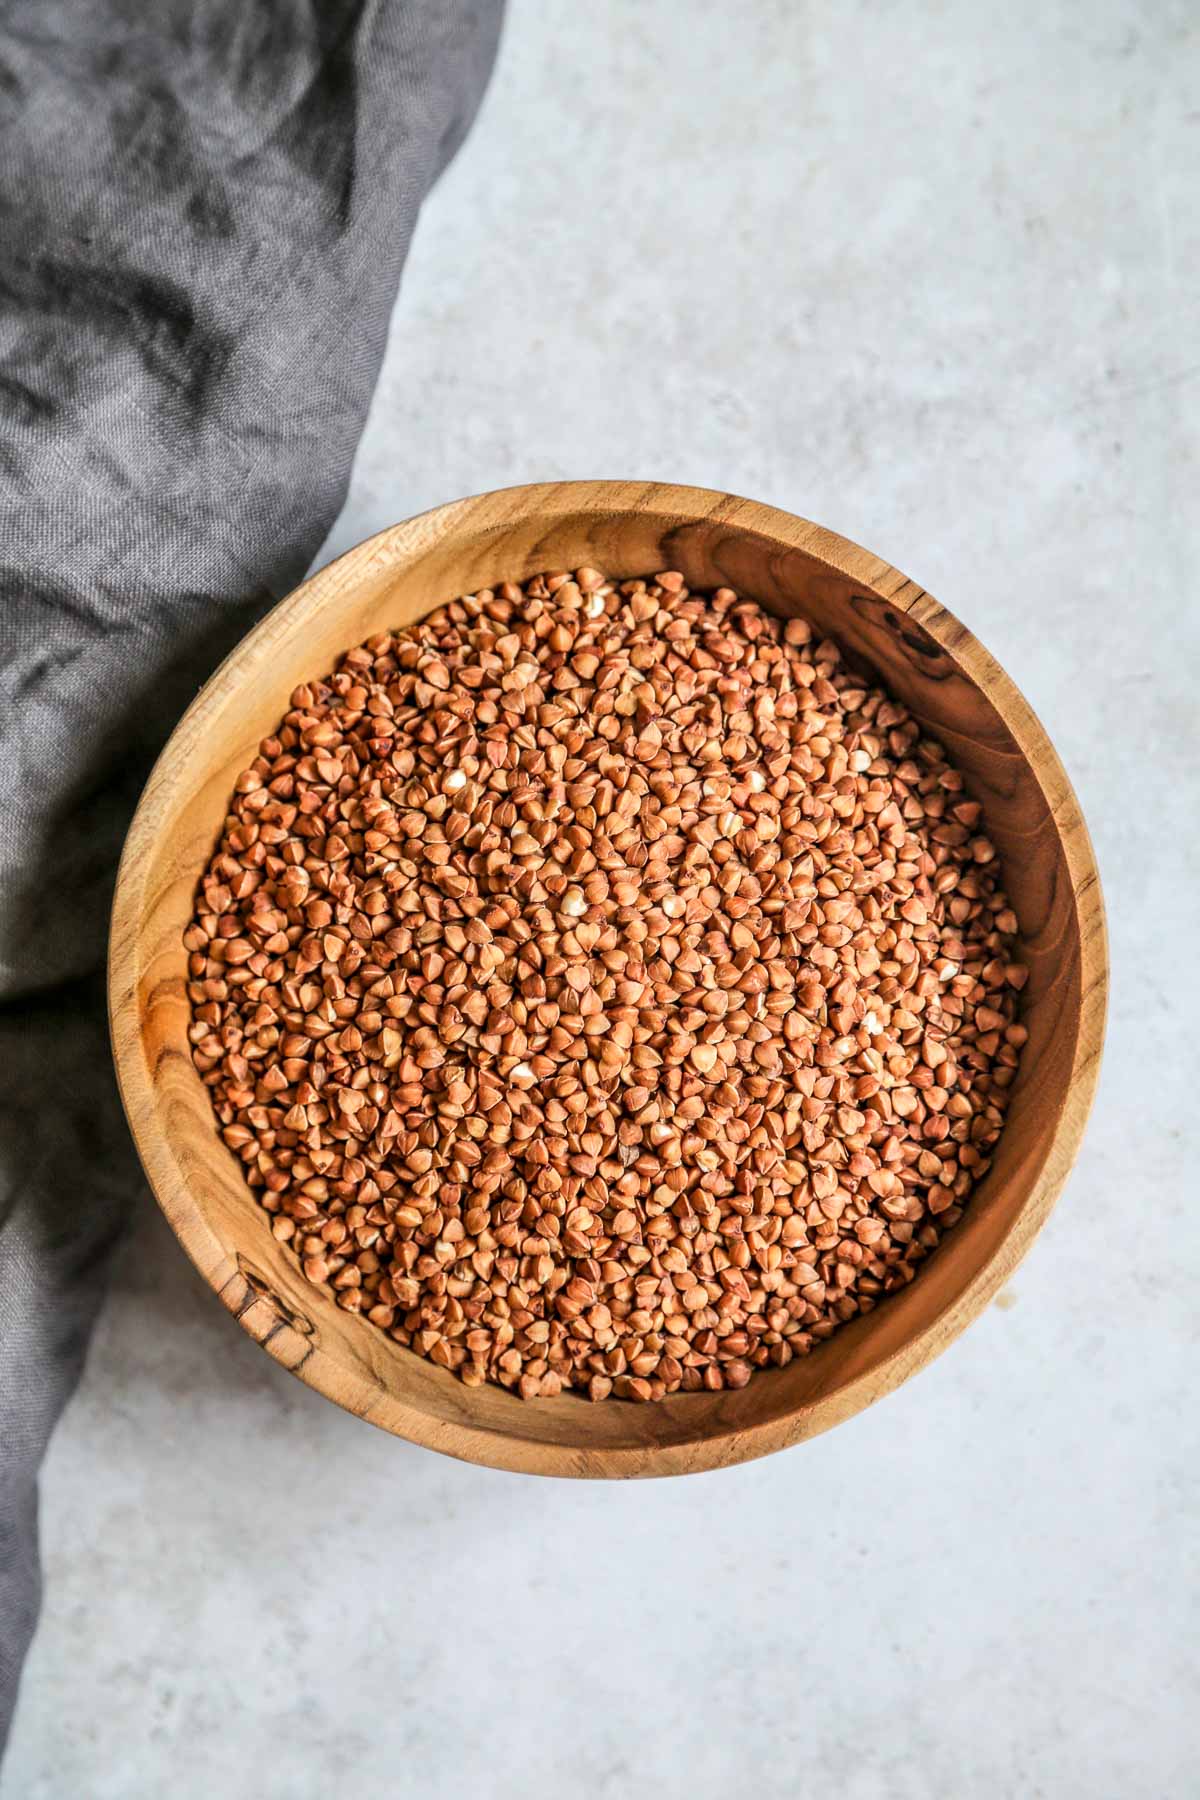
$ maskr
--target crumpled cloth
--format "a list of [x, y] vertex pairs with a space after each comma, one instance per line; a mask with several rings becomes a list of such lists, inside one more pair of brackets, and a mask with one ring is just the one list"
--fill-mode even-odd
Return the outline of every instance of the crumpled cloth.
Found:
[[105, 1023], [103, 968], [112, 884], [123, 833], [154, 756], [189, 698], [259, 613], [301, 578], [338, 512], [385, 343], [388, 319], [420, 201], [465, 134], [493, 65], [501, 0], [0, 0], [0, 1748], [39, 1603], [36, 1473], [53, 1424], [77, 1380], [111, 1252], [139, 1176], [116, 1096]]

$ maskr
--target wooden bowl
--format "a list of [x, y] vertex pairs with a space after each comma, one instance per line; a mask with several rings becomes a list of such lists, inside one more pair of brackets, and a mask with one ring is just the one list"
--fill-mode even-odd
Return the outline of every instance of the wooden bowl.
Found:
[[[150, 1184], [187, 1253], [245, 1330], [305, 1382], [377, 1426], [457, 1457], [512, 1470], [586, 1477], [667, 1475], [731, 1464], [813, 1437], [888, 1392], [938, 1354], [993, 1299], [1043, 1224], [1077, 1153], [1098, 1076], [1108, 974], [1098, 870], [1074, 794], [1046, 734], [1010, 679], [956, 619], [882, 560], [817, 526], [766, 506], [701, 489], [588, 481], [510, 489], [443, 506], [382, 533], [335, 561], [285, 599], [243, 641], [186, 712], [153, 772], [128, 835], [113, 908], [109, 987], [113, 1047], [125, 1108]], [[585, 563], [622, 578], [677, 567], [696, 588], [730, 585], [778, 614], [802, 613], [873, 671], [946, 747], [980, 802], [1002, 858], [1030, 969], [1023, 1017], [1030, 1034], [994, 1163], [963, 1218], [909, 1286], [785, 1369], [758, 1373], [742, 1391], [675, 1395], [656, 1403], [591, 1402], [571, 1394], [526, 1403], [493, 1385], [470, 1389], [308, 1285], [245, 1184], [239, 1163], [218, 1137], [207, 1092], [189, 1058], [184, 928], [238, 777], [302, 680], [330, 672], [341, 652], [381, 630], [409, 624], [458, 593]]]

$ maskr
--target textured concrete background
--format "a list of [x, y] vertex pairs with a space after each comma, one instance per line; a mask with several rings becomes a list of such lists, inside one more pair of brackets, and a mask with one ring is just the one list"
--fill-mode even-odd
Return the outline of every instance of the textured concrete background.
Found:
[[1106, 881], [1115, 975], [1108, 1059], [1084, 1155], [1052, 1222], [1006, 1296], [942, 1360], [898, 1394], [821, 1441], [725, 1474], [623, 1488], [537, 1482], [458, 1465], [375, 1434], [285, 1375], [222, 1314], [147, 1203], [43, 1483], [48, 1598], [0, 1791], [9, 1800], [315, 1800], [353, 1791], [436, 1800], [785, 1798], [814, 1790], [846, 1800], [1171, 1800], [1197, 1791], [1196, 1410], [1188, 1385], [1197, 1268], [1195, 1095], [1200, 522], [1197, 515], [1200, 49], [1190, 0], [873, 3], [515, 0], [500, 68], [480, 126], [422, 222], [352, 493], [328, 553], [432, 502], [544, 476], [649, 476], [732, 489], [817, 518], [886, 556], [961, 614], [1016, 677], [1060, 747], [1090, 820]]

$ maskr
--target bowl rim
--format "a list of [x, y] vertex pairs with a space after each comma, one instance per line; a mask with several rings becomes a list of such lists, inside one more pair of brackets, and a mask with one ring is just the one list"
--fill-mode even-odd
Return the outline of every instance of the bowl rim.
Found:
[[[117, 876], [109, 930], [108, 1007], [113, 1056], [123, 1107], [150, 1189], [191, 1261], [241, 1324], [276, 1360], [325, 1397], [406, 1440], [479, 1464], [517, 1472], [579, 1476], [669, 1475], [733, 1465], [817, 1435], [886, 1395], [934, 1359], [985, 1309], [1031, 1246], [1058, 1198], [1077, 1156], [1098, 1083], [1107, 1008], [1108, 954], [1103, 902], [1094, 851], [1072, 786], [1045, 729], [1015, 683], [959, 619], [890, 565], [850, 540], [785, 510], [716, 490], [656, 482], [590, 480], [523, 484], [444, 503], [375, 533], [322, 567], [271, 607], [216, 668], [182, 715], [155, 762], [129, 826]], [[658, 1448], [605, 1446], [588, 1465], [577, 1448], [488, 1429], [460, 1416], [450, 1424], [394, 1398], [383, 1417], [377, 1416], [378, 1392], [364, 1373], [325, 1355], [294, 1356], [285, 1331], [263, 1329], [244, 1281], [237, 1300], [229, 1293], [229, 1252], [194, 1206], [188, 1182], [171, 1149], [154, 1079], [147, 1065], [139, 997], [145, 976], [141, 933], [148, 854], [171, 814], [176, 790], [173, 778], [182, 751], [202, 730], [229, 675], [260, 666], [282, 618], [343, 590], [356, 571], [398, 553], [403, 558], [433, 547], [471, 520], [476, 531], [514, 523], [514, 506], [525, 524], [536, 516], [640, 514], [672, 520], [726, 524], [809, 554], [909, 615], [957, 662], [995, 707], [1042, 790], [1067, 866], [1080, 943], [1080, 1003], [1065, 1099], [1021, 1207], [990, 1258], [949, 1302], [889, 1353], [793, 1412]]]

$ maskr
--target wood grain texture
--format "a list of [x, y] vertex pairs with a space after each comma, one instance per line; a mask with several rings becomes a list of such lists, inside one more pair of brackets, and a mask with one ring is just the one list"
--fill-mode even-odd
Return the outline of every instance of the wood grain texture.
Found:
[[[454, 503], [392, 528], [346, 554], [289, 596], [241, 643], [188, 710], [152, 773], [127, 839], [113, 911], [109, 994], [114, 1053], [127, 1114], [151, 1187], [198, 1269], [252, 1337], [313, 1387], [378, 1426], [451, 1455], [507, 1469], [585, 1477], [668, 1475], [732, 1464], [815, 1436], [888, 1392], [934, 1357], [991, 1301], [1042, 1226], [1076, 1156], [1098, 1076], [1108, 978], [1103, 912], [1093, 852], [1070, 784], [1040, 724], [1009, 678], [955, 618], [880, 559], [819, 527], [772, 508], [709, 491], [658, 485], [591, 482], [520, 487]], [[586, 562], [622, 578], [676, 566], [696, 588], [731, 585], [780, 615], [804, 614], [880, 678], [946, 746], [983, 808], [1002, 857], [1030, 968], [1024, 1019], [1031, 1033], [994, 1163], [962, 1220], [909, 1287], [785, 1370], [758, 1373], [741, 1392], [678, 1394], [655, 1404], [591, 1403], [573, 1395], [527, 1403], [492, 1385], [470, 1390], [310, 1286], [275, 1238], [216, 1129], [207, 1093], [188, 1056], [183, 931], [235, 783], [302, 680], [330, 672], [342, 652], [375, 632], [408, 624], [456, 594]]]

